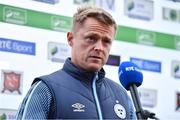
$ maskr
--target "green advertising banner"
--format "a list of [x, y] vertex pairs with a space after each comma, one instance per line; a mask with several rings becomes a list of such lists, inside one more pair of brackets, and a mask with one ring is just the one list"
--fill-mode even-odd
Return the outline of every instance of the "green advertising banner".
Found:
[[180, 50], [180, 36], [178, 36], [167, 34], [156, 32], [149, 31], [135, 28], [126, 27], [122, 26], [118, 26], [118, 30], [116, 36], [116, 40], [128, 42], [141, 44], [146, 45], [154, 46], [158, 47], [167, 48], [171, 49]]
[[58, 31], [65, 32], [69, 31], [72, 25], [71, 18], [69, 17], [57, 15], [40, 12], [31, 10], [14, 7], [0, 4], [0, 21], [9, 23], [22, 25], [34, 27], [45, 29], [53, 30]]
[[[11, 6], [0, 4], [0, 22], [4, 22], [9, 23], [21, 25], [33, 27], [45, 29], [58, 31], [62, 32], [66, 32], [70, 30], [72, 25], [72, 18], [70, 17], [52, 14], [26, 9]], [[156, 32], [149, 31], [140, 29], [127, 27], [123, 26], [118, 26], [117, 34], [116, 35], [115, 39], [120, 41], [129, 42], [133, 43], [146, 45], [164, 48], [167, 48], [176, 50], [180, 50], [180, 36], [178, 36], [167, 34]]]

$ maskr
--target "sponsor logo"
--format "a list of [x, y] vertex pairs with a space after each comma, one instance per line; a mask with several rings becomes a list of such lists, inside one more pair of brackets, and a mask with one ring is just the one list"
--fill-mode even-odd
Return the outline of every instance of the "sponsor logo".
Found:
[[96, 5], [97, 5], [107, 10], [115, 11], [115, 0], [96, 0]]
[[114, 111], [119, 118], [124, 119], [126, 118], [126, 111], [124, 107], [120, 104], [119, 103], [118, 99], [117, 101], [116, 99], [116, 104], [114, 106]]
[[161, 62], [156, 61], [152, 61], [143, 59], [135, 58], [131, 57], [130, 60], [132, 62], [135, 64], [142, 70], [150, 71], [155, 72], [161, 72]]
[[178, 91], [176, 94], [176, 102], [177, 100], [176, 105], [176, 109], [175, 110], [180, 112], [180, 93]]
[[148, 20], [152, 20], [153, 18], [153, 1], [149, 0], [124, 0], [125, 11], [125, 15], [127, 15], [129, 17], [139, 19]]
[[172, 70], [172, 76], [175, 78], [180, 78], [180, 61], [173, 60], [172, 63], [171, 72]]
[[0, 109], [0, 120], [14, 120], [15, 118], [16, 113], [17, 111], [16, 110], [6, 109]]
[[[141, 70], [139, 68], [132, 66], [128, 67], [127, 67], [124, 69], [128, 72], [133, 71], [141, 72]], [[122, 72], [121, 71], [121, 73], [122, 73]]]
[[155, 107], [157, 104], [157, 91], [152, 89], [142, 89], [142, 88], [138, 90], [140, 98], [140, 100], [142, 104], [142, 106], [147, 107]]
[[120, 56], [114, 55], [109, 55], [109, 57], [106, 64], [109, 65], [115, 66], [119, 66], [120, 64]]
[[22, 9], [11, 7], [4, 7], [3, 10], [3, 20], [6, 22], [10, 23], [19, 24], [23, 25], [27, 23], [27, 11]]
[[137, 41], [138, 43], [147, 45], [151, 45], [151, 46], [155, 45], [155, 41], [156, 43], [155, 38], [155, 33], [146, 31], [137, 31], [136, 35]]
[[3, 51], [17, 53], [31, 55], [35, 55], [35, 43], [22, 41], [12, 40], [10, 39], [0, 38], [0, 51]]
[[47, 3], [51, 4], [55, 4], [59, 2], [59, 0], [33, 0], [35, 1]]
[[48, 45], [48, 59], [50, 59], [52, 61], [57, 62], [61, 62], [61, 63], [65, 62], [66, 58], [69, 57], [71, 53], [69, 52], [71, 51], [70, 47], [66, 44], [53, 42], [49, 42]]
[[74, 4], [81, 5], [83, 4], [94, 5], [94, 0], [73, 0], [74, 2]]
[[76, 103], [72, 105], [74, 113], [75, 112], [85, 112], [84, 107], [85, 109], [85, 105], [84, 105], [80, 103]]
[[175, 22], [179, 22], [180, 20], [180, 11], [174, 9], [168, 8], [163, 8], [163, 19], [169, 21]]
[[65, 17], [57, 16], [51, 16], [51, 27], [53, 30], [65, 32], [69, 31], [72, 25], [72, 23], [71, 19]]
[[2, 88], [1, 92], [3, 93], [18, 94], [22, 94], [22, 72], [12, 71], [8, 71], [2, 70]]

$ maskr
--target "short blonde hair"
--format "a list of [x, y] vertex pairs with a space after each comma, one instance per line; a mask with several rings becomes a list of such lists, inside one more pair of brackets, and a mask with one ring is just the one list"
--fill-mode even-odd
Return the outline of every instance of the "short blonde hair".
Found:
[[73, 30], [77, 23], [78, 24], [83, 24], [86, 19], [90, 17], [93, 18], [102, 23], [109, 26], [114, 26], [115, 32], [117, 28], [117, 25], [115, 21], [111, 15], [106, 11], [101, 8], [94, 6], [82, 6], [78, 8], [76, 13], [74, 14], [73, 19], [73, 28], [72, 28]]

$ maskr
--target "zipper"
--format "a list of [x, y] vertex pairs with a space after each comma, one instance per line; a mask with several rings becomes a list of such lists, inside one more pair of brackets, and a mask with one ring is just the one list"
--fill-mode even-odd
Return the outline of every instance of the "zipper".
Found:
[[103, 120], [102, 113], [99, 100], [98, 98], [96, 86], [96, 82], [98, 79], [98, 72], [95, 72], [95, 77], [94, 75], [92, 86], [94, 98], [95, 98], [96, 106], [98, 113], [99, 120]]

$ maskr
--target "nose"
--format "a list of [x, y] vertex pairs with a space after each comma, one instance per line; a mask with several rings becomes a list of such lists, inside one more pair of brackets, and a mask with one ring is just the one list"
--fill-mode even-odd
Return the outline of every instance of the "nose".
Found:
[[98, 40], [95, 44], [94, 50], [101, 51], [103, 50], [103, 44], [101, 40]]

